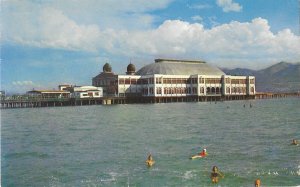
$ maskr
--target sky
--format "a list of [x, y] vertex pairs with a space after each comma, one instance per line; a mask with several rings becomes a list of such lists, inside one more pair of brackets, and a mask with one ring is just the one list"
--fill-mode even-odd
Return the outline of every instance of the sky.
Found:
[[93, 77], [102, 72], [102, 68], [105, 63], [110, 63], [113, 71], [118, 74], [125, 74], [127, 65], [131, 62], [135, 65], [137, 70], [146, 65], [154, 62], [155, 58], [163, 58], [197, 60], [203, 60], [212, 65], [223, 68], [246, 68], [258, 70], [285, 60], [292, 63], [300, 62], [300, 31], [299, 0], [150, 0], [42, 0], [1, 0], [1, 15], [0, 19], [1, 27], [1, 90], [13, 93], [23, 93], [33, 89], [57, 89], [58, 84], [91, 85]]

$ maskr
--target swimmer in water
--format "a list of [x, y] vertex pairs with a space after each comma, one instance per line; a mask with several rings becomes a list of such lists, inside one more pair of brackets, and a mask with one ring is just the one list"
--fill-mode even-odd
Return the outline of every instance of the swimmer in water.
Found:
[[206, 149], [203, 149], [202, 152], [199, 153], [199, 156], [203, 157], [207, 156], [207, 152]]
[[155, 161], [154, 162], [153, 158], [151, 154], [149, 154], [147, 160], [146, 161], [146, 165], [147, 163], [148, 167], [152, 167], [150, 166], [154, 165]]
[[256, 187], [260, 187], [261, 183], [260, 179], [256, 179], [254, 185]]
[[299, 145], [298, 141], [295, 139], [292, 140], [292, 145]]
[[212, 183], [218, 183], [219, 179], [219, 177], [225, 178], [224, 177], [224, 176], [219, 170], [217, 167], [218, 166], [213, 166], [211, 176]]

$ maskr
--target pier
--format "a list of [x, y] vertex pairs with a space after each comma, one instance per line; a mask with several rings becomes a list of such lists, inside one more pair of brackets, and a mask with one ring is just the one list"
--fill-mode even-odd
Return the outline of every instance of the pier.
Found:
[[290, 93], [279, 93], [263, 92], [257, 92], [255, 96], [255, 99], [265, 99], [280, 98], [295, 97], [300, 97], [300, 92]]
[[52, 107], [73, 106], [96, 105], [104, 105], [123, 104], [127, 104], [144, 103], [142, 104], [151, 103], [160, 103], [183, 102], [211, 102], [231, 100], [240, 100], [255, 99], [255, 96], [240, 95], [232, 96], [234, 95], [228, 96], [219, 96], [214, 95], [212, 96], [184, 96], [162, 97], [112, 97], [90, 98], [59, 98], [53, 97], [49, 98], [31, 97], [25, 96], [3, 97], [1, 99], [0, 109], [21, 108], [25, 108], [48, 107]]
[[76, 106], [93, 105], [109, 105], [118, 104], [151, 103], [160, 103], [183, 102], [211, 102], [224, 101], [237, 100], [260, 99], [272, 99], [277, 98], [296, 97], [300, 97], [300, 93], [266, 93], [259, 92], [254, 95], [237, 95], [223, 96], [219, 95], [203, 96], [184, 96], [162, 97], [112, 97], [90, 98], [44, 98], [36, 97], [20, 96], [6, 97], [2, 97], [0, 107], [1, 109], [18, 108], [25, 108], [48, 107]]

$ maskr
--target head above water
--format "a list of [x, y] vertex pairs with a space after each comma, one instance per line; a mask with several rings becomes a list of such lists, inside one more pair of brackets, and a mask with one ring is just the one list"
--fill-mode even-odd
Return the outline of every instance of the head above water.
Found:
[[260, 179], [256, 179], [254, 184], [255, 186], [256, 187], [260, 187], [261, 182]]
[[218, 170], [217, 166], [213, 166], [212, 170], [213, 172], [217, 172]]

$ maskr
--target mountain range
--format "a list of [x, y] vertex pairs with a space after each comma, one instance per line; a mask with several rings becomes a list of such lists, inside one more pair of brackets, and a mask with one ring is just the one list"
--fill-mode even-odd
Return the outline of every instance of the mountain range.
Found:
[[261, 70], [255, 70], [239, 68], [232, 69], [228, 69], [222, 68], [222, 69], [226, 74], [231, 75], [232, 75], [255, 76], [256, 80], [256, 91], [259, 92], [296, 92], [300, 91], [300, 62], [296, 63], [281, 62]]

